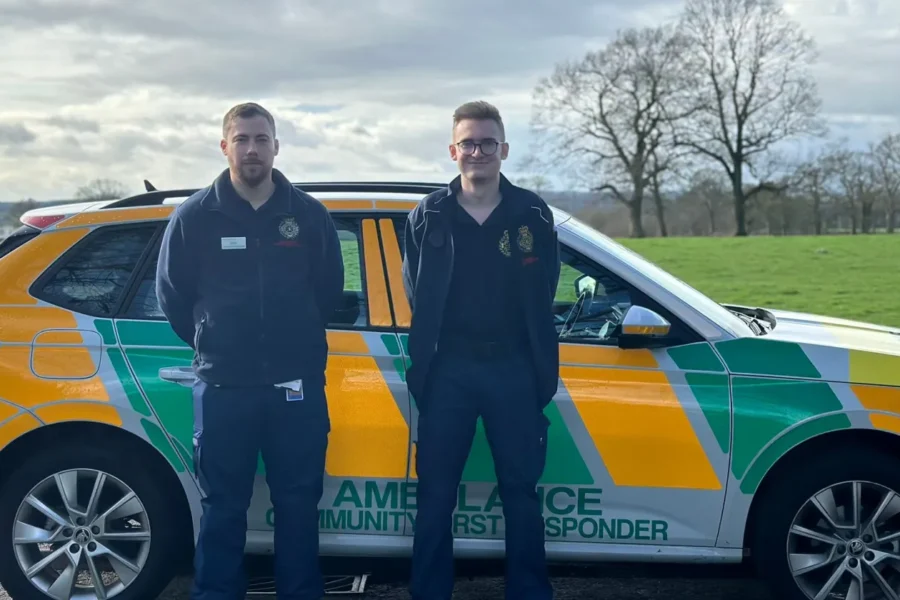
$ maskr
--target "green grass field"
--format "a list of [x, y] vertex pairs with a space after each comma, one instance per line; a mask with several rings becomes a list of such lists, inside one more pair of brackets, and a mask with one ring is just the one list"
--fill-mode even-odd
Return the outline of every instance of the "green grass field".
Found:
[[618, 241], [717, 301], [809, 312], [900, 327], [900, 235], [882, 235], [861, 236], [822, 236], [719, 238], [676, 238], [624, 239]]
[[[676, 238], [622, 239], [618, 241], [717, 301], [809, 312], [900, 327], [900, 235], [858, 236], [707, 238]], [[344, 251], [347, 288], [361, 290], [357, 242], [344, 240]], [[564, 267], [560, 283], [560, 298], [567, 295], [575, 272], [567, 273]]]

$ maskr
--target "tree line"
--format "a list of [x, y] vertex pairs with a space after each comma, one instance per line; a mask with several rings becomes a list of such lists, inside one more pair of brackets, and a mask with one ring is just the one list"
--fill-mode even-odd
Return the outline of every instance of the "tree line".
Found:
[[[78, 202], [113, 200], [125, 197], [128, 193], [127, 188], [120, 182], [109, 179], [95, 179], [77, 189], [72, 200], [64, 200], [53, 204], [68, 204]], [[22, 215], [33, 209], [49, 205], [31, 198], [27, 198], [10, 204], [4, 212], [0, 212], [0, 238], [2, 238], [4, 230], [8, 231], [17, 228], [21, 224], [20, 219]]]
[[[576, 60], [563, 61], [533, 89], [531, 124], [538, 146], [525, 165], [535, 171], [552, 171], [616, 203], [618, 210], [590, 206], [579, 214], [610, 235], [696, 235], [803, 234], [893, 232], [900, 224], [900, 134], [888, 135], [864, 150], [852, 149], [847, 140], [828, 141], [829, 130], [820, 114], [821, 101], [810, 69], [817, 57], [814, 42], [785, 12], [778, 0], [686, 0], [678, 19], [658, 26], [619, 31], [611, 43]], [[781, 143], [822, 139], [821, 149], [801, 160], [787, 155]]]

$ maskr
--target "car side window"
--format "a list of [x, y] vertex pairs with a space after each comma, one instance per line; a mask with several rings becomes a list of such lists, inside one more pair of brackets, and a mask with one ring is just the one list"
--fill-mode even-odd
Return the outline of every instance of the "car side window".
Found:
[[38, 280], [32, 290], [35, 296], [51, 304], [91, 316], [110, 317], [115, 314], [124, 297], [128, 283], [158, 229], [158, 223], [125, 226], [107, 226], [92, 232], [70, 250]]
[[632, 292], [626, 284], [598, 265], [583, 259], [562, 245], [560, 251], [561, 268], [558, 287], [554, 302], [554, 310], [556, 326], [560, 339], [569, 342], [587, 342], [605, 344], [615, 344], [614, 332], [632, 303]]
[[667, 347], [703, 340], [696, 333], [663, 306], [607, 269], [602, 265], [583, 257], [561, 243], [560, 250], [561, 269], [558, 288], [554, 301], [554, 312], [557, 331], [561, 342], [618, 346], [618, 330], [627, 311], [633, 306], [639, 306], [656, 312], [670, 323], [671, 330], [664, 343]]
[[363, 280], [363, 246], [361, 228], [361, 222], [357, 219], [349, 219], [333, 216], [341, 245], [344, 268], [344, 282], [343, 301], [341, 305], [330, 318], [328, 326], [339, 328], [365, 328], [369, 326], [368, 311], [368, 300]]
[[[331, 317], [328, 327], [348, 328], [363, 328], [368, 327], [367, 299], [361, 273], [362, 241], [359, 221], [355, 219], [343, 219], [334, 215], [334, 220], [341, 246], [344, 265], [344, 285], [343, 302]], [[123, 314], [123, 318], [164, 320], [165, 316], [160, 308], [157, 296], [155, 279], [158, 259], [158, 246], [154, 251], [154, 256], [149, 260], [127, 309]]]
[[127, 318], [138, 319], [165, 319], [165, 315], [161, 309], [156, 294], [156, 284], [155, 279], [159, 255], [158, 245], [154, 250], [152, 259], [148, 260], [141, 279], [128, 307], [123, 316]]

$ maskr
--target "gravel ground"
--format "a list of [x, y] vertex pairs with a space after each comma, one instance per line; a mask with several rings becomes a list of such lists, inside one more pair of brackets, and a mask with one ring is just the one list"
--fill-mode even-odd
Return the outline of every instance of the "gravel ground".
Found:
[[[596, 599], [601, 600], [646, 600], [650, 599], [683, 600], [774, 600], [761, 583], [740, 568], [726, 567], [668, 566], [661, 567], [607, 566], [599, 567], [557, 567], [552, 568], [556, 600]], [[498, 565], [480, 565], [473, 567], [460, 566], [454, 600], [497, 600], [503, 598], [503, 580]], [[393, 600], [408, 600], [405, 578], [407, 563], [356, 570], [345, 568], [339, 571], [328, 569], [329, 573], [372, 573], [365, 594], [361, 596], [344, 596], [350, 598]], [[173, 582], [157, 600], [188, 600], [190, 577], [180, 577]], [[251, 573], [252, 578], [268, 572], [266, 567]], [[0, 600], [10, 600], [0, 587]], [[249, 595], [249, 600], [267, 598], [262, 595]]]

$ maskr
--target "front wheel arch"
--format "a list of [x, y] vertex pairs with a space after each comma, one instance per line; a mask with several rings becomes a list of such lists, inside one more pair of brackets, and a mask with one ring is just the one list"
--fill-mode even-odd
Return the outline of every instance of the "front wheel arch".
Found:
[[42, 453], [51, 453], [55, 447], [62, 447], [73, 444], [85, 444], [85, 439], [92, 440], [88, 445], [97, 448], [108, 448], [111, 453], [123, 452], [139, 457], [144, 465], [163, 486], [172, 503], [173, 512], [176, 516], [178, 531], [182, 532], [179, 541], [179, 556], [175, 557], [180, 570], [189, 569], [194, 547], [193, 521], [189, 502], [184, 489], [174, 470], [163, 455], [147, 442], [134, 434], [118, 427], [94, 422], [67, 421], [40, 427], [17, 438], [0, 452], [0, 487], [32, 456]]
[[[816, 443], [812, 440], [788, 462], [754, 501], [753, 521], [748, 524], [745, 536], [752, 553], [751, 564], [777, 598], [805, 600], [821, 593], [840, 576], [839, 589], [846, 589], [849, 579], [863, 577], [865, 573], [881, 570], [878, 552], [896, 552], [893, 546], [886, 550], [868, 519], [875, 511], [885, 509], [884, 501], [900, 492], [900, 457], [895, 436], [872, 430], [826, 434]], [[881, 524], [891, 523], [886, 539], [894, 539], [897, 531], [896, 512], [892, 511]], [[810, 504], [810, 499], [826, 489], [831, 493], [823, 504]], [[850, 506], [863, 516], [857, 524], [848, 523], [842, 515], [851, 515]], [[861, 483], [862, 493], [855, 497], [847, 484], [852, 481]], [[884, 581], [897, 593], [897, 580], [882, 573]], [[792, 529], [798, 518], [801, 529]], [[846, 527], [838, 531], [841, 520]], [[864, 585], [878, 585], [871, 580]], [[835, 516], [823, 518], [823, 513]]]
[[772, 465], [765, 474], [756, 490], [749, 510], [743, 537], [743, 547], [752, 549], [751, 541], [761, 507], [770, 493], [781, 484], [789, 481], [793, 469], [800, 468], [818, 458], [851, 447], [868, 449], [876, 453], [900, 456], [900, 436], [892, 433], [874, 429], [846, 429], [824, 433], [800, 443], [792, 448]]

